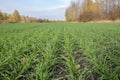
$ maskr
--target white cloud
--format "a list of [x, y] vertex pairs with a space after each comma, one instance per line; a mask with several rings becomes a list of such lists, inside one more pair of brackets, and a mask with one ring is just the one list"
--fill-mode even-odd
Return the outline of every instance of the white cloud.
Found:
[[44, 18], [42, 19], [46, 18], [54, 20], [56, 19], [57, 21], [57, 19], [60, 20], [64, 20], [65, 18], [65, 16], [64, 16], [66, 8], [68, 7], [71, 1], [72, 0], [56, 0], [58, 3], [58, 5], [54, 5], [49, 7], [46, 7], [34, 8], [34, 6], [30, 7], [26, 6], [27, 7], [16, 5], [15, 6], [17, 7], [14, 7], [14, 4], [13, 6], [9, 4], [5, 4], [4, 6], [4, 4], [0, 6], [1, 8], [0, 9], [5, 12], [10, 13], [12, 13], [14, 10], [15, 9], [19, 10], [20, 14], [23, 15], [27, 16], [31, 16], [39, 18]]

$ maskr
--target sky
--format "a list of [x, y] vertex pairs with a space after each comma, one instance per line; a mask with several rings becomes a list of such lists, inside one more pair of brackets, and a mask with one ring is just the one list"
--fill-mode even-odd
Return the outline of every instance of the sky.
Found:
[[19, 11], [20, 15], [28, 16], [33, 17], [44, 19], [55, 20], [65, 20], [65, 12], [66, 8], [70, 5], [71, 0], [0, 0], [0, 9], [3, 13], [4, 12], [12, 14], [15, 9]]

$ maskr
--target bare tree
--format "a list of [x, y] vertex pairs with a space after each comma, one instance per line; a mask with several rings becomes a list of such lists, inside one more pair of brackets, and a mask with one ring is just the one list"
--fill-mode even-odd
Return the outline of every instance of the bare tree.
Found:
[[119, 20], [120, 18], [120, 0], [79, 0], [75, 2], [71, 2], [71, 4], [66, 11], [66, 20], [69, 21], [85, 21], [98, 20], [105, 19], [114, 20], [118, 18]]

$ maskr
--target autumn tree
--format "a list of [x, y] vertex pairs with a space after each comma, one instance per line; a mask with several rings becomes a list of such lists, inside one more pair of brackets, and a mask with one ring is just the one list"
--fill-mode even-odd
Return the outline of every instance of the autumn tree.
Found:
[[8, 23], [13, 23], [14, 21], [13, 15], [9, 14], [7, 19]]
[[47, 19], [38, 19], [34, 17], [32, 17], [26, 16], [28, 17], [24, 16], [21, 16], [17, 10], [16, 10], [12, 13], [14, 14], [10, 14], [4, 13], [0, 11], [0, 23], [13, 23], [17, 22], [18, 24], [18, 22], [22, 23], [26, 23], [37, 22], [49, 22], [49, 20]]
[[84, 6], [83, 10], [84, 9], [82, 16], [84, 16], [82, 20], [85, 21], [89, 21], [93, 19], [93, 9], [92, 11], [93, 7], [93, 1], [91, 0], [84, 0], [83, 5], [84, 5], [83, 8]]
[[120, 19], [120, 0], [115, 1], [117, 2], [116, 13], [117, 20], [118, 19]]
[[66, 9], [65, 16], [67, 21], [77, 21], [79, 16], [79, 1], [75, 2], [71, 2], [71, 6]]
[[6, 13], [1, 14], [3, 15], [3, 20], [7, 20], [8, 16]]
[[70, 7], [68, 8], [67, 8], [65, 13], [66, 21], [72, 21], [73, 19], [73, 17], [71, 13], [72, 12]]
[[18, 11], [16, 9], [13, 14], [13, 18], [14, 22], [19, 22], [20, 20], [20, 16]]
[[1, 11], [0, 12], [0, 20], [3, 20], [3, 15]]
[[21, 22], [24, 23], [26, 22], [26, 17], [25, 16], [21, 16]]
[[66, 14], [65, 12], [66, 20], [69, 21], [86, 21], [99, 20], [103, 20], [101, 19], [107, 20], [111, 20], [120, 19], [120, 0], [81, 0], [79, 3], [79, 0], [75, 2], [72, 2], [70, 6], [66, 9]]

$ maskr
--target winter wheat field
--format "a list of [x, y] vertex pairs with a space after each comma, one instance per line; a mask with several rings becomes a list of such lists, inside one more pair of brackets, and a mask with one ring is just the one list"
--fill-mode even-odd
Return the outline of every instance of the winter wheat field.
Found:
[[19, 23], [17, 24], [0, 24], [0, 80], [120, 80], [120, 24], [108, 23], [54, 23], [25, 23], [23, 24]]

